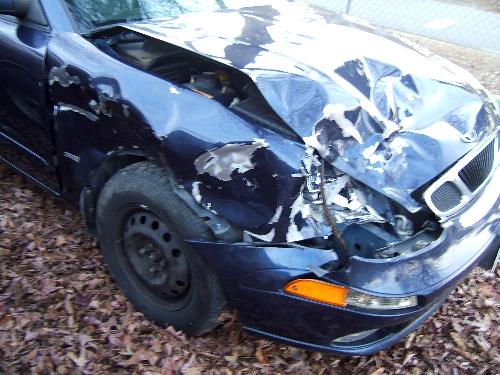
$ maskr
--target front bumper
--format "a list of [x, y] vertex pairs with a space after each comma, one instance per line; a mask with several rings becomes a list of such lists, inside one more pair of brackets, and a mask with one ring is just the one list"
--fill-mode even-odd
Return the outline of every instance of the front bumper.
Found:
[[[344, 308], [311, 301], [285, 294], [282, 289], [285, 284], [296, 278], [318, 277], [318, 271], [335, 265], [338, 261], [335, 251], [322, 250], [289, 245], [284, 246], [249, 244], [234, 244], [195, 242], [189, 242], [216, 271], [233, 306], [238, 310], [244, 327], [247, 331], [289, 344], [314, 350], [346, 355], [369, 355], [395, 344], [435, 312], [453, 289], [487, 254], [498, 249], [500, 228], [500, 198], [496, 188], [500, 182], [500, 167], [492, 181], [465, 213], [468, 217], [458, 216], [448, 222], [440, 238], [422, 250], [407, 255], [389, 259], [366, 259], [358, 257], [351, 258], [348, 268], [321, 274], [322, 280], [370, 294], [392, 297], [418, 295], [418, 306], [401, 310], [379, 311], [348, 307]], [[333, 342], [340, 338], [367, 331], [372, 333], [360, 339], [347, 342]], [[481, 217], [473, 216], [479, 209], [482, 213]]]

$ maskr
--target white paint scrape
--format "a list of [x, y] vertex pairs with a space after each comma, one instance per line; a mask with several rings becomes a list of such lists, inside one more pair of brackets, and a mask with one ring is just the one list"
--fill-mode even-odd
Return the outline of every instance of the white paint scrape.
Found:
[[343, 137], [351, 137], [355, 139], [358, 143], [363, 144], [363, 141], [360, 133], [353, 123], [345, 117], [346, 108], [343, 104], [339, 103], [337, 104], [329, 104], [323, 109], [324, 118], [335, 122], [342, 131]]
[[328, 156], [329, 152], [328, 147], [321, 143], [318, 138], [321, 133], [321, 132], [314, 131], [312, 135], [308, 137], [303, 137], [304, 142], [306, 145], [311, 147], [315, 149], [324, 157]]
[[266, 148], [270, 145], [264, 139], [254, 139], [253, 144], [227, 144], [218, 149], [207, 152], [196, 159], [194, 163], [197, 170], [198, 174], [206, 173], [223, 181], [232, 181], [232, 172], [243, 173], [252, 170], [255, 166], [252, 160], [254, 154], [257, 149]]
[[245, 231], [245, 233], [252, 237], [259, 239], [265, 242], [272, 242], [275, 236], [275, 228], [273, 228], [268, 234], [262, 235], [257, 234], [247, 231]]
[[300, 214], [304, 220], [311, 214], [310, 205], [305, 203], [303, 195], [301, 190], [300, 194], [297, 198], [292, 205], [291, 210], [290, 217], [290, 222], [286, 237], [288, 242], [294, 242], [299, 241], [304, 239], [299, 230], [295, 222], [295, 217]]
[[283, 206], [279, 205], [275, 213], [268, 223], [269, 224], [274, 224], [278, 222], [281, 217], [283, 209]]
[[200, 191], [200, 182], [194, 182], [192, 186], [192, 195], [197, 202], [200, 203], [202, 199], [202, 197]]

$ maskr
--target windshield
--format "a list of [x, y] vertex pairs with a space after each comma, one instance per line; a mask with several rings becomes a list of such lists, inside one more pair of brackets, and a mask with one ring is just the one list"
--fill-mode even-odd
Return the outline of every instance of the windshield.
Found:
[[125, 0], [64, 0], [74, 20], [82, 31], [89, 31], [96, 28], [116, 23], [174, 16], [190, 12], [209, 11], [226, 8], [223, 0]]

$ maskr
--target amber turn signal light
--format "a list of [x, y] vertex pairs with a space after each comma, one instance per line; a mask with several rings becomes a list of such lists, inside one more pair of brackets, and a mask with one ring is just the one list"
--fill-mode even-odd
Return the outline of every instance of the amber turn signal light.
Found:
[[286, 293], [307, 299], [337, 306], [345, 307], [348, 292], [347, 288], [312, 279], [297, 279], [285, 285], [284, 289]]

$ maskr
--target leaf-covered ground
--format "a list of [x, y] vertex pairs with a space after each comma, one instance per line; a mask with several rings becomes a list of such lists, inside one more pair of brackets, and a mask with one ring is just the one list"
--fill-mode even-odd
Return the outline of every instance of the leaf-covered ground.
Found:
[[[171, 328], [163, 329], [154, 325], [133, 309], [109, 277], [96, 244], [85, 231], [76, 209], [67, 203], [54, 199], [5, 167], [0, 165], [0, 374], [111, 374], [115, 373], [154, 374], [274, 374], [279, 373], [304, 374], [500, 374], [500, 273], [492, 274], [477, 270], [458, 287], [437, 314], [395, 347], [371, 357], [343, 358], [306, 351], [263, 340], [241, 333], [237, 316], [228, 314], [223, 325], [210, 334], [197, 338], [187, 337]], [[488, 57], [497, 62], [486, 66], [479, 64], [476, 74], [484, 78], [496, 73], [498, 58]], [[458, 60], [464, 57], [457, 53]]]

